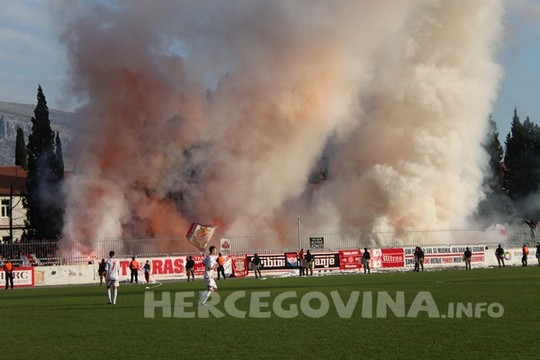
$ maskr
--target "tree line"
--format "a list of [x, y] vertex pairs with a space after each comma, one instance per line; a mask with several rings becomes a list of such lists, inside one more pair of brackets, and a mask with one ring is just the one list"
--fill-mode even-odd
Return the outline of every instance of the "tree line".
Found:
[[506, 135], [504, 152], [500, 141], [495, 121], [489, 117], [490, 130], [484, 145], [489, 156], [489, 167], [485, 178], [484, 187], [486, 198], [479, 204], [477, 218], [481, 223], [486, 224], [495, 222], [514, 224], [532, 220], [536, 222], [540, 219], [540, 202], [536, 201], [540, 195], [540, 170], [538, 166], [540, 159], [540, 127], [531, 121], [528, 115], [523, 123], [519, 118], [517, 109], [514, 109], [510, 132]]

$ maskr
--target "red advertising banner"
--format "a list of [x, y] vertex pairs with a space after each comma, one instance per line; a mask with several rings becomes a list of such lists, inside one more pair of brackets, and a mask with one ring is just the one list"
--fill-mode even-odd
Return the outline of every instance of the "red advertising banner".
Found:
[[[34, 287], [34, 267], [14, 267], [13, 273], [14, 287]], [[4, 287], [5, 283], [5, 271], [1, 270], [0, 273], [0, 286]]]
[[193, 259], [195, 262], [194, 271], [195, 275], [204, 275], [205, 269], [205, 268], [202, 262], [206, 256], [200, 255], [193, 255]]
[[404, 248], [382, 248], [381, 251], [381, 268], [401, 268], [405, 266]]
[[[151, 271], [152, 275], [156, 276], [161, 275], [170, 277], [171, 276], [176, 276], [185, 275], [185, 268], [186, 256], [181, 256], [179, 257], [172, 257], [150, 258], [140, 257], [142, 258], [137, 258], [138, 262], [139, 270], [141, 273], [147, 259], [150, 263]], [[128, 277], [130, 273], [129, 266], [131, 260], [126, 260], [122, 259], [120, 262], [121, 272], [121, 276], [125, 276]]]
[[361, 268], [360, 261], [362, 255], [360, 251], [361, 250], [340, 250], [339, 253], [340, 264], [340, 268], [341, 270], [348, 269], [359, 269]]

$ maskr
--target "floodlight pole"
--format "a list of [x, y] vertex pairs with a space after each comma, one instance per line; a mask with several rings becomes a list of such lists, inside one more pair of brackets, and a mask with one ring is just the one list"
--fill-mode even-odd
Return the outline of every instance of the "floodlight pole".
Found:
[[301, 248], [300, 233], [300, 218], [298, 215], [297, 220], [297, 236], [298, 246], [299, 250]]

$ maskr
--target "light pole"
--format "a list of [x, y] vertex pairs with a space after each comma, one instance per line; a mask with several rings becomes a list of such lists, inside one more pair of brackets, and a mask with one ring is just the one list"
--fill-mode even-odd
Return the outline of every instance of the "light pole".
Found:
[[300, 216], [298, 216], [297, 219], [297, 233], [298, 249], [302, 248], [301, 247], [300, 234]]

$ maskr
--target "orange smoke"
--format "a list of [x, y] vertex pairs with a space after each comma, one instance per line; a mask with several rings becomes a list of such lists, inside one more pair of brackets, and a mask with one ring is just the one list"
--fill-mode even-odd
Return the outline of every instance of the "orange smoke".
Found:
[[[303, 228], [315, 231], [364, 231], [453, 226], [465, 222], [482, 197], [482, 174], [487, 160], [480, 144], [487, 129], [487, 119], [501, 73], [493, 58], [501, 29], [502, 1], [437, 2], [418, 0], [397, 2], [375, 1], [348, 2], [306, 1], [242, 1], [212, 2], [163, 0], [158, 7], [148, 2], [125, 2], [113, 7], [66, 3], [62, 13], [68, 21], [62, 40], [66, 43], [72, 71], [71, 90], [86, 103], [76, 111], [78, 135], [71, 149], [76, 167], [66, 185], [67, 200], [65, 243], [89, 249], [94, 238], [181, 237], [191, 222], [210, 223], [219, 218], [221, 232], [295, 233], [297, 216], [301, 216]], [[328, 179], [314, 191], [310, 191], [309, 176], [323, 154], [328, 160]], [[170, 243], [164, 250], [177, 250], [177, 243]]]

